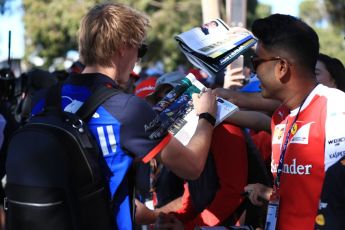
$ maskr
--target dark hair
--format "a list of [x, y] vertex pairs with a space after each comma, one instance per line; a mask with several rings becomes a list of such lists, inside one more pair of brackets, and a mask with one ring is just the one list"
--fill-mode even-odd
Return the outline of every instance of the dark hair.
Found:
[[290, 15], [274, 14], [266, 18], [255, 20], [252, 26], [252, 33], [256, 36], [266, 49], [272, 50], [273, 49], [283, 50], [292, 55], [297, 60], [299, 64], [306, 67], [314, 72], [315, 67], [319, 50], [319, 40], [315, 31], [300, 19]]
[[322, 62], [325, 66], [327, 70], [330, 74], [331, 76], [334, 80], [336, 84], [338, 89], [344, 92], [345, 92], [345, 68], [342, 62], [336, 58], [333, 58], [325, 54], [321, 53], [320, 52], [317, 59]]

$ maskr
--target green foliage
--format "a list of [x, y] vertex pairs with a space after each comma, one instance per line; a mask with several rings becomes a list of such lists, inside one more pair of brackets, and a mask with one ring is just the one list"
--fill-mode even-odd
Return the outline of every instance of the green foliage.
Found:
[[257, 0], [247, 0], [247, 23], [246, 21], [247, 28], [249, 28], [250, 29], [253, 22], [258, 16], [257, 15], [257, 10], [261, 5], [262, 4], [258, 4]]
[[[315, 29], [319, 37], [320, 45], [320, 52], [324, 53], [333, 57], [336, 57], [344, 63], [345, 61], [345, 46], [344, 35], [345, 31], [344, 16], [345, 18], [344, 9], [344, 0], [336, 0], [312, 1], [304, 0], [300, 5], [300, 17], [311, 26]], [[335, 18], [330, 15], [337, 15], [337, 18]], [[331, 20], [324, 20], [329, 19]]]
[[339, 59], [345, 66], [345, 54], [344, 49], [345, 51], [345, 45], [344, 36], [341, 35], [337, 29], [336, 31], [333, 27], [329, 27], [327, 28], [315, 28], [316, 31], [319, 36], [320, 46], [320, 52]]
[[25, 13], [24, 18], [24, 23], [26, 31], [26, 53], [27, 55], [35, 54], [46, 59], [46, 66], [49, 66], [55, 57], [64, 57], [68, 49], [77, 49], [77, 41], [76, 37], [79, 25], [79, 22], [85, 13], [98, 0], [61, 0], [57, 1], [49, 0], [23, 0], [23, 4]]
[[[77, 49], [77, 38], [76, 36], [80, 20], [90, 7], [101, 0], [61, 0], [57, 1], [47, 0], [23, 0], [25, 15], [24, 19], [25, 23], [27, 43], [26, 46], [26, 52], [29, 56], [33, 53], [45, 58], [47, 66], [51, 65], [55, 57], [64, 57], [66, 53], [69, 49]], [[149, 51], [142, 63], [148, 65], [160, 60], [164, 63], [166, 71], [171, 71], [176, 69], [178, 65], [190, 65], [187, 60], [177, 46], [174, 36], [201, 24], [202, 20], [201, 4], [201, 0], [117, 0], [120, 2], [130, 5], [135, 8], [145, 12], [151, 20], [151, 27], [149, 31], [147, 41], [149, 45]], [[248, 0], [248, 20], [250, 24], [255, 17], [255, 9], [257, 4], [257, 0]]]
[[163, 62], [165, 66], [165, 71], [175, 71], [178, 65], [189, 65], [187, 60], [179, 49], [174, 38], [177, 34], [190, 29], [201, 24], [202, 20], [201, 7], [201, 2], [194, 0], [164, 0], [159, 1], [141, 0], [119, 0], [147, 13], [151, 21], [151, 27], [149, 31], [147, 41], [149, 45], [149, 50], [147, 55], [144, 59], [143, 64], [149, 65], [159, 60]]
[[[260, 18], [264, 18], [269, 16], [271, 14], [272, 8], [270, 5], [259, 3], [261, 4], [258, 4], [256, 8], [255, 13], [253, 16], [252, 22], [256, 19]], [[250, 26], [249, 28], [251, 28], [251, 23]]]
[[[69, 49], [77, 49], [77, 33], [80, 20], [90, 7], [97, 3], [104, 1], [100, 0], [61, 0], [57, 1], [49, 0], [23, 0], [25, 15], [24, 19], [26, 32], [26, 52], [29, 56], [34, 53], [46, 59], [46, 65], [48, 66], [52, 64], [54, 58], [59, 57], [64, 57], [66, 53]], [[150, 47], [148, 54], [143, 63], [149, 64], [161, 59], [166, 67], [167, 71], [173, 70], [180, 64], [187, 64], [187, 60], [179, 50], [176, 42], [174, 38], [175, 35], [198, 25], [201, 23], [201, 5], [200, 1], [190, 0], [167, 0], [163, 1], [141, 0], [121, 0], [117, 1], [130, 5], [137, 9], [145, 12], [150, 18], [152, 27], [149, 31], [148, 38], [148, 43]]]
[[325, 13], [323, 5], [321, 1], [304, 1], [300, 3], [299, 8], [299, 16], [307, 23], [311, 25], [314, 25], [321, 22]]
[[331, 21], [336, 29], [342, 31], [344, 34], [345, 32], [345, 0], [324, 0], [325, 6], [328, 13], [328, 15]]

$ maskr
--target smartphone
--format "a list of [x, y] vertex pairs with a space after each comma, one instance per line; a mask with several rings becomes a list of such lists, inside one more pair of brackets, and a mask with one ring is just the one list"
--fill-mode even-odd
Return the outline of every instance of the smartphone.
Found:
[[[244, 58], [243, 55], [241, 55], [236, 59], [229, 65], [227, 67], [224, 78], [224, 82], [223, 87], [225, 88], [229, 88], [238, 89], [244, 86], [246, 82], [245, 81], [245, 77], [243, 73], [244, 62]], [[240, 84], [242, 85], [237, 85]]]

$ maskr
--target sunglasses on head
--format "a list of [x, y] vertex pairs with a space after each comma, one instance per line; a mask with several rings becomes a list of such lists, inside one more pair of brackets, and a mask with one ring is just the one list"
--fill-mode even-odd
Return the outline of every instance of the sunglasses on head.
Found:
[[138, 58], [143, 58], [146, 53], [148, 49], [148, 48], [147, 44], [143, 44], [145, 43], [141, 44], [141, 45], [138, 49]]
[[276, 57], [270, 57], [262, 58], [255, 56], [251, 56], [251, 61], [253, 69], [253, 72], [256, 73], [256, 71], [259, 65], [265, 62], [271, 61], [282, 60], [282, 58], [278, 56]]

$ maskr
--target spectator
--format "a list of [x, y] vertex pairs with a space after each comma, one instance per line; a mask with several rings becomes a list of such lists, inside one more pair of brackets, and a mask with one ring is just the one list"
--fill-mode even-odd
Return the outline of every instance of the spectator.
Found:
[[[229, 124], [220, 124], [215, 130], [212, 139], [210, 153], [203, 172], [197, 180], [190, 181], [186, 184], [182, 200], [178, 198], [174, 200], [165, 206], [157, 205], [155, 211], [149, 211], [141, 204], [137, 202], [137, 211], [142, 214], [138, 218], [145, 220], [147, 224], [152, 223], [158, 216], [160, 212], [168, 213], [174, 211], [176, 216], [184, 222], [185, 229], [194, 229], [195, 226], [212, 226], [224, 224], [231, 225], [235, 224], [244, 209], [243, 197], [240, 195], [244, 186], [247, 182], [247, 168], [249, 163], [247, 157], [247, 147], [243, 132], [239, 128]], [[151, 100], [154, 105], [158, 101], [179, 82], [184, 78], [184, 74], [177, 72], [172, 72], [162, 76], [157, 80], [155, 92], [146, 97], [155, 98]], [[167, 184], [175, 183], [175, 181], [167, 180], [164, 174], [157, 178], [157, 186], [163, 189], [170, 186]], [[263, 181], [258, 179], [257, 171], [255, 171], [256, 175], [249, 181]], [[168, 191], [157, 190], [157, 199], [164, 192], [169, 193]], [[226, 145], [232, 146], [236, 146], [236, 150], [225, 148]], [[237, 172], [241, 172], [240, 177]], [[163, 184], [167, 186], [158, 186]], [[257, 168], [256, 164], [253, 168]]]
[[25, 86], [18, 104], [15, 111], [16, 119], [19, 123], [25, 123], [29, 119], [31, 112], [32, 103], [32, 99], [36, 93], [43, 89], [46, 89], [58, 82], [57, 76], [43, 69], [34, 68], [29, 71], [21, 76], [24, 81], [25, 78]]
[[156, 77], [149, 77], [143, 80], [135, 87], [134, 92], [135, 95], [141, 98], [145, 98], [150, 95], [155, 91], [155, 87], [157, 79]]
[[345, 218], [344, 220], [345, 212], [345, 174], [345, 155], [337, 162], [328, 169], [326, 174], [319, 204], [318, 214], [315, 219], [316, 224], [314, 229], [327, 230], [339, 230], [344, 229], [345, 223]]
[[299, 19], [289, 15], [275, 14], [266, 18], [256, 20], [252, 27], [253, 34], [258, 38], [258, 44], [256, 50], [256, 56], [252, 59], [254, 70], [261, 82], [261, 94], [266, 98], [278, 99], [282, 104], [272, 116], [272, 159], [271, 170], [274, 175], [274, 189], [260, 184], [250, 184], [244, 188], [249, 193], [249, 197], [252, 203], [258, 205], [263, 203], [259, 201], [260, 197], [270, 201], [267, 218], [266, 225], [267, 229], [313, 229], [317, 213], [322, 186], [326, 170], [340, 159], [345, 149], [345, 145], [336, 143], [345, 135], [345, 130], [338, 128], [345, 125], [345, 120], [343, 116], [345, 112], [345, 106], [338, 102], [345, 99], [345, 94], [338, 90], [329, 88], [318, 84], [315, 75], [315, 67], [319, 51], [319, 44], [318, 37], [314, 30]]
[[[151, 133], [160, 125], [155, 113], [148, 104], [134, 95], [120, 92], [102, 104], [88, 123], [91, 131], [98, 143], [105, 159], [112, 173], [109, 183], [114, 213], [115, 229], [132, 229], [133, 225], [132, 204], [132, 192], [131, 181], [133, 181], [130, 170], [134, 160], [141, 160], [146, 163], [155, 157], [180, 177], [191, 179], [198, 179], [206, 161], [213, 131], [212, 120], [199, 119], [196, 132], [187, 146], [183, 146], [180, 142], [170, 135], [165, 133], [155, 139], [150, 138]], [[146, 16], [124, 4], [108, 2], [94, 6], [81, 21], [79, 33], [79, 47], [80, 59], [86, 66], [81, 74], [72, 74], [64, 83], [62, 87], [62, 104], [64, 111], [75, 112], [95, 89], [101, 85], [117, 88], [127, 82], [137, 60], [144, 55], [142, 47], [146, 34], [146, 30], [149, 26], [149, 22]], [[193, 101], [198, 114], [208, 113], [214, 118], [217, 108], [215, 95], [209, 90], [201, 95], [193, 95]], [[37, 104], [35, 111], [39, 111], [43, 101]]]
[[315, 71], [318, 82], [323, 84], [328, 87], [337, 88], [342, 91], [345, 92], [345, 70], [344, 66], [341, 61], [335, 58], [333, 58], [327, 55], [320, 53], [317, 60], [316, 67]]
[[129, 80], [126, 83], [122, 88], [124, 89], [124, 92], [128, 93], [133, 94], [135, 90], [135, 85], [138, 80], [139, 80], [140, 76], [136, 73], [133, 70], [130, 74]]
[[[137, 175], [137, 191], [140, 192], [140, 201], [146, 202], [148, 207], [152, 208], [158, 208], [165, 205], [183, 194], [183, 179], [178, 177], [168, 169], [154, 159], [152, 159], [149, 164], [138, 163], [136, 171]], [[159, 101], [181, 81], [185, 76], [184, 74], [178, 71], [163, 74], [160, 78], [152, 77], [148, 78], [139, 83], [136, 89], [136, 95], [140, 97], [144, 97], [147, 102], [152, 106], [156, 104]]]
[[69, 73], [74, 73], [79, 74], [77, 73], [82, 73], [83, 69], [84, 71], [85, 65], [78, 60], [78, 61], [73, 62], [73, 64], [71, 66], [68, 70]]
[[[193, 229], [197, 226], [213, 226], [225, 224], [231, 225], [235, 224], [244, 208], [240, 211], [240, 206], [244, 200], [241, 194], [248, 178], [248, 163], [246, 145], [242, 130], [230, 124], [221, 124], [215, 128], [209, 155], [204, 169], [200, 177], [185, 184], [185, 188], [182, 200], [178, 199], [164, 207], [156, 209], [154, 212], [144, 213], [146, 221], [151, 224], [157, 219], [160, 212], [169, 213], [173, 212], [178, 219], [183, 222], [185, 229]], [[226, 148], [226, 146], [232, 146], [237, 148]]]

